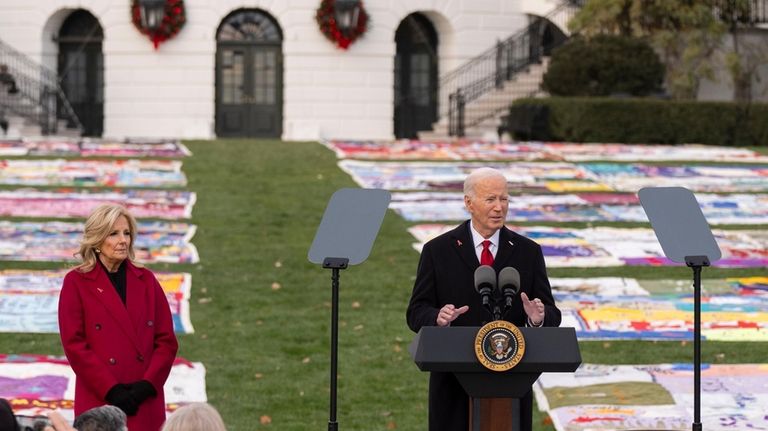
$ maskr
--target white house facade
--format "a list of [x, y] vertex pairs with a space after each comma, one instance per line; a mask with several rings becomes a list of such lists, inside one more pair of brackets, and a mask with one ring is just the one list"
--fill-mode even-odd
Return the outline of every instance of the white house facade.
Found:
[[[365, 33], [345, 50], [338, 47], [322, 34], [314, 16], [322, 0], [184, 0], [186, 21], [178, 34], [156, 47], [132, 24], [132, 0], [0, 0], [0, 41], [29, 58], [57, 72], [74, 108], [83, 99], [98, 111], [84, 114], [83, 123], [91, 122], [90, 135], [110, 137], [170, 137], [207, 139], [217, 137], [271, 137], [289, 140], [314, 140], [322, 138], [390, 139], [403, 134], [394, 121], [399, 114], [402, 122], [419, 116], [407, 110], [397, 114], [397, 86], [434, 87], [439, 77], [528, 25], [530, 15], [544, 15], [562, 2], [553, 0], [367, 0], [362, 3], [370, 19]], [[434, 112], [437, 101], [432, 99], [430, 109]]]

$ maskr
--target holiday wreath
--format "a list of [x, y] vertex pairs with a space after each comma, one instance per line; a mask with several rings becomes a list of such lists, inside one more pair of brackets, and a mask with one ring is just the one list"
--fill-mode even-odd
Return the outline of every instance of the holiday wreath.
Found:
[[319, 26], [320, 31], [330, 40], [342, 49], [346, 49], [366, 32], [368, 25], [369, 17], [363, 6], [361, 1], [359, 5], [357, 21], [352, 28], [346, 31], [342, 31], [339, 27], [336, 18], [336, 0], [323, 0], [316, 12], [316, 20]]
[[135, 26], [142, 34], [147, 35], [154, 45], [156, 50], [159, 44], [175, 36], [179, 32], [186, 22], [185, 10], [183, 0], [165, 0], [165, 14], [158, 28], [153, 30], [143, 26], [141, 20], [141, 11], [139, 5], [138, 0], [132, 0], [131, 9], [132, 21]]

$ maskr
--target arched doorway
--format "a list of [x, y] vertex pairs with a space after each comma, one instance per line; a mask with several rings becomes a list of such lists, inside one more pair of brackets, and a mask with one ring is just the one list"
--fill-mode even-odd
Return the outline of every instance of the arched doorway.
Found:
[[239, 10], [232, 13], [223, 20], [217, 32], [216, 75], [216, 135], [223, 137], [278, 137], [282, 136], [283, 85], [282, 32], [274, 19], [264, 12], [257, 10]]
[[437, 34], [431, 22], [424, 15], [417, 13], [409, 14], [400, 24], [395, 35], [396, 46], [394, 86], [395, 93], [394, 128], [396, 138], [415, 138], [418, 130], [432, 130], [432, 125], [437, 119], [437, 107], [438, 60], [437, 51], [438, 43]]
[[57, 39], [59, 45], [58, 50], [58, 63], [57, 67], [61, 86], [75, 113], [83, 124], [83, 136], [101, 136], [103, 132], [104, 112], [103, 88], [104, 84], [103, 55], [102, 51], [103, 31], [98, 21], [92, 14], [85, 10], [79, 9], [71, 13], [62, 24]]

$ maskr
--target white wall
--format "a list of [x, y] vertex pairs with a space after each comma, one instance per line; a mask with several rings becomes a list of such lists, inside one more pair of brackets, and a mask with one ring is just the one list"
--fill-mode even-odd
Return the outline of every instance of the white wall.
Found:
[[178, 35], [154, 50], [150, 41], [135, 29], [130, 18], [130, 0], [0, 0], [0, 39], [39, 62], [55, 68], [56, 44], [51, 41], [69, 12], [79, 8], [86, 9], [98, 19], [104, 31], [105, 89], [104, 135], [111, 137], [157, 137], [214, 138], [215, 32], [222, 19], [232, 11], [242, 8], [259, 8], [272, 15], [284, 32], [284, 87], [283, 138], [289, 140], [308, 140], [321, 138], [388, 139], [393, 137], [393, 68], [395, 51], [394, 34], [400, 22], [411, 12], [423, 12], [435, 25], [439, 40], [440, 74], [445, 73], [526, 25], [526, 18], [520, 7], [527, 1], [504, 0], [371, 0], [363, 2], [371, 18], [369, 31], [346, 51], [336, 48], [318, 30], [314, 17], [319, 0], [185, 0], [187, 23]]
[[[739, 36], [741, 45], [740, 52], [744, 53], [742, 57], [746, 60], [747, 53], [751, 53], [751, 61], [759, 63], [752, 81], [751, 97], [753, 102], [768, 102], [768, 29], [753, 29], [741, 31]], [[715, 56], [714, 79], [705, 79], [700, 84], [697, 100], [720, 101], [729, 101], [734, 100], [734, 91], [732, 78], [726, 66], [724, 51], [720, 51]], [[732, 35], [726, 35], [722, 44], [727, 49], [733, 49], [733, 39]]]

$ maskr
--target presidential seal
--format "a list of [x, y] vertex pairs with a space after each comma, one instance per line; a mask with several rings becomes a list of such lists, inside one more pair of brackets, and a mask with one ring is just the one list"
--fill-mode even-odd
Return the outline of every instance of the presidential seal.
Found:
[[525, 351], [525, 341], [522, 332], [513, 324], [509, 322], [501, 320], [497, 320], [489, 323], [480, 328], [475, 339], [475, 353], [480, 363], [486, 368], [493, 371], [506, 371], [514, 367], [519, 363], [523, 356]]

